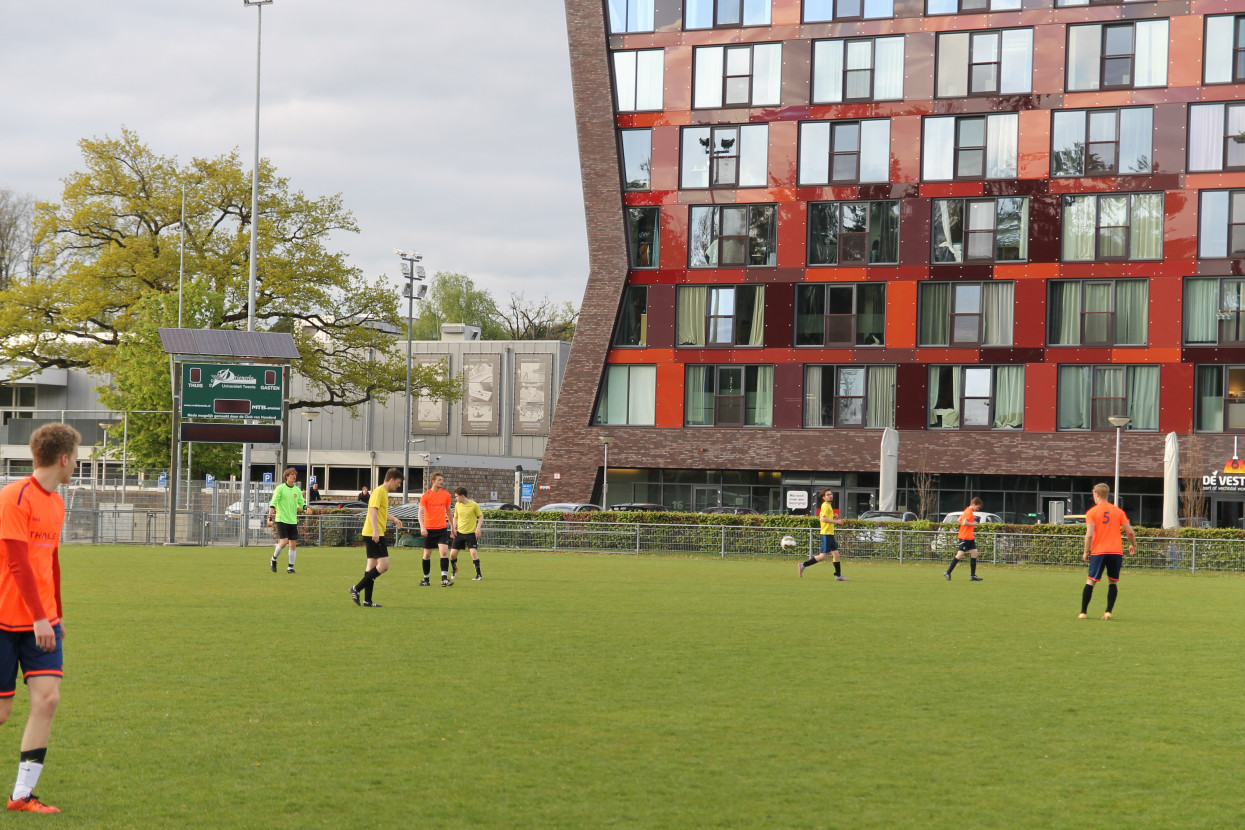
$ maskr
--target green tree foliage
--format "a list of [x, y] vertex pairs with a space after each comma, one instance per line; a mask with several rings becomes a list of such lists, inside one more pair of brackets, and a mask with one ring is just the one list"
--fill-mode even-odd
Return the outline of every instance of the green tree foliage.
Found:
[[440, 328], [443, 323], [462, 323], [481, 327], [481, 338], [487, 340], [510, 339], [504, 327], [499, 321], [498, 309], [490, 291], [477, 289], [472, 279], [464, 274], [440, 271], [431, 276], [428, 293], [424, 300], [418, 302], [412, 330], [415, 340], [440, 340]]
[[[32, 274], [16, 276], [0, 296], [0, 359], [35, 370], [51, 367], [84, 369], [111, 379], [100, 395], [106, 405], [129, 412], [171, 408], [168, 358], [161, 351], [156, 329], [177, 324], [179, 273], [179, 232], [183, 187], [186, 200], [184, 326], [246, 330], [249, 268], [250, 178], [236, 152], [179, 165], [176, 159], [155, 154], [132, 132], [124, 129], [119, 137], [79, 141], [85, 169], [66, 177], [60, 203], [40, 202], [35, 206]], [[293, 369], [307, 382], [301, 398], [291, 401], [291, 408], [340, 406], [351, 410], [370, 399], [382, 400], [405, 386], [405, 363], [394, 335], [400, 328], [397, 294], [382, 280], [370, 282], [327, 244], [333, 232], [358, 232], [354, 219], [337, 195], [313, 199], [296, 190], [265, 161], [260, 168], [255, 330], [292, 332], [301, 355]], [[144, 448], [136, 463], [165, 466], [171, 437], [167, 418], [144, 431], [131, 425], [131, 440]], [[455, 400], [458, 382], [439, 380], [429, 368], [412, 377], [415, 388]], [[209, 469], [195, 452], [195, 470]]]

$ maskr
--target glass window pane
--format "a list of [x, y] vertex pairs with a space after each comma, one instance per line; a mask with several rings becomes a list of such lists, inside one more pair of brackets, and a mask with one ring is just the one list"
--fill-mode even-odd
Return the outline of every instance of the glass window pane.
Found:
[[617, 91], [617, 103], [619, 111], [634, 111], [636, 107], [636, 51], [621, 51], [614, 53], [615, 86]]
[[664, 50], [646, 50], [637, 54], [636, 110], [660, 110], [663, 105], [664, 81]]
[[800, 125], [800, 145], [799, 180], [802, 185], [826, 184], [829, 180], [829, 156], [830, 126], [829, 122], [807, 122]]
[[814, 102], [829, 103], [842, 101], [843, 47], [843, 40], [815, 41], [813, 48], [813, 61], [814, 65], [812, 94]]
[[1119, 171], [1123, 173], [1132, 173], [1141, 174], [1151, 172], [1152, 134], [1152, 107], [1124, 109], [1120, 113]]
[[722, 106], [724, 48], [719, 46], [699, 47], [694, 50], [695, 75], [693, 97], [693, 106], [699, 108], [717, 108]]
[[928, 180], [949, 180], [953, 178], [953, 170], [955, 135], [955, 117], [933, 117], [924, 119], [922, 148], [923, 158], [923, 179]]
[[987, 427], [991, 426], [989, 406], [989, 399], [974, 398], [964, 397], [962, 404], [963, 414], [961, 420], [961, 425], [967, 427]]
[[899, 100], [903, 98], [904, 71], [904, 36], [877, 38], [874, 42], [874, 100]]
[[861, 182], [889, 182], [890, 150], [890, 119], [873, 119], [860, 122], [860, 167], [858, 175]]
[[1053, 114], [1051, 167], [1053, 176], [1081, 176], [1084, 171], [1083, 164], [1086, 121], [1086, 111], [1057, 111]]
[[1032, 67], [1033, 37], [1031, 29], [1005, 30], [1002, 34], [1002, 45], [1000, 91], [1003, 94], [1020, 94], [1029, 93], [1032, 88]]
[[968, 65], [969, 33], [942, 33], [937, 40], [937, 97], [956, 97], [968, 95]]
[[1235, 28], [1233, 16], [1211, 16], [1206, 16], [1204, 60], [1205, 82], [1209, 84], [1216, 83], [1227, 83], [1233, 81], [1233, 53]]
[[680, 186], [684, 188], [705, 188], [709, 186], [709, 160], [710, 128], [684, 128], [681, 133], [681, 179]]
[[1101, 24], [1091, 24], [1089, 25], [1074, 25], [1068, 27], [1067, 80], [1068, 91], [1097, 90], [1100, 85]]
[[991, 393], [991, 378], [992, 368], [965, 368], [964, 373], [964, 386], [963, 395], [970, 397], [988, 397]]
[[865, 367], [842, 367], [838, 371], [836, 394], [842, 396], [862, 397], [865, 393]]
[[778, 105], [781, 100], [781, 44], [772, 43], [768, 44], [759, 44], [753, 47], [753, 83], [752, 106], [769, 106]]
[[954, 301], [953, 312], [958, 314], [973, 313], [980, 313], [982, 290], [980, 284], [954, 285]]
[[738, 183], [739, 187], [764, 186], [768, 183], [767, 171], [768, 153], [768, 124], [743, 126], [739, 130], [739, 162]]
[[621, 131], [625, 186], [626, 190], [648, 190], [650, 186], [651, 164], [651, 130], [645, 129]]

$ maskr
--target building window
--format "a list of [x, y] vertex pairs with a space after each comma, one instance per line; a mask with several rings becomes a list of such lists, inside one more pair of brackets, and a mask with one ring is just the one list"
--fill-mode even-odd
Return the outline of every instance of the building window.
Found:
[[686, 371], [685, 423], [689, 426], [746, 426], [767, 427], [772, 426], [773, 394], [773, 366], [744, 366], [688, 365]]
[[768, 43], [751, 45], [695, 47], [694, 54], [693, 108], [710, 108], [762, 106], [779, 105], [781, 98], [781, 43]]
[[624, 182], [624, 189], [628, 191], [648, 191], [651, 185], [651, 129], [628, 129], [620, 131], [620, 144], [622, 155]]
[[927, 0], [927, 14], [932, 15], [992, 11], [1018, 10], [1022, 8], [1021, 0]]
[[795, 345], [800, 346], [882, 346], [885, 340], [885, 283], [862, 283], [858, 284], [821, 284], [796, 286], [796, 326]]
[[1237, 140], [1245, 136], [1245, 104], [1219, 104], [1190, 104], [1189, 109], [1189, 130], [1188, 134], [1189, 160], [1189, 171], [1214, 171], [1234, 169], [1245, 169], [1245, 143]]
[[680, 286], [677, 290], [677, 327], [676, 340], [679, 346], [713, 347], [763, 346], [764, 324], [764, 285], [722, 287], [712, 286]]
[[901, 100], [903, 96], [904, 64], [904, 36], [826, 40], [813, 42], [813, 103], [836, 103], [846, 101], [862, 101]]
[[1033, 31], [1027, 28], [979, 32], [952, 32], [939, 34], [937, 43], [936, 97], [960, 97], [972, 95], [1022, 94], [1030, 92], [1032, 87], [1032, 67]]
[[1235, 278], [1187, 278], [1185, 282], [1183, 307], [1184, 335], [1185, 342], [1192, 345], [1236, 345], [1245, 344], [1245, 279]]
[[849, 428], [885, 428], [894, 426], [896, 370], [894, 366], [854, 366], [806, 365], [804, 375], [804, 426], [810, 428], [828, 427]]
[[654, 32], [654, 18], [655, 0], [608, 0], [608, 10], [610, 33], [619, 34], [637, 32]]
[[932, 203], [932, 263], [991, 262], [1013, 262], [1027, 260], [1028, 224], [1028, 197], [1001, 197], [981, 199], [935, 199]]
[[918, 346], [972, 347], [977, 346], [1005, 346], [1013, 344], [1014, 286], [1012, 282], [993, 281], [984, 283], [923, 283], [918, 288]]
[[1230, 365], [1226, 366], [1197, 366], [1196, 371], [1196, 430], [1206, 432], [1245, 432], [1245, 366]]
[[1143, 174], [1150, 174], [1153, 139], [1152, 121], [1153, 111], [1152, 106], [1120, 109], [1066, 110], [1053, 112], [1051, 170], [1053, 177]]
[[655, 386], [656, 367], [652, 365], [613, 365], [606, 367], [604, 380], [601, 387], [594, 423], [604, 425], [655, 426], [656, 392]]
[[1207, 15], [1205, 19], [1205, 29], [1204, 76], [1206, 84], [1245, 82], [1245, 15]]
[[743, 205], [739, 206], [694, 206], [690, 208], [689, 251], [689, 267], [700, 268], [774, 266], [776, 261], [776, 205]]
[[[16, 408], [35, 409], [37, 405], [37, 385], [29, 384], [20, 384], [0, 383], [0, 408], [7, 409]], [[29, 412], [5, 412], [5, 422], [9, 417], [27, 418], [32, 417], [33, 413]]]
[[660, 207], [627, 207], [627, 225], [630, 262], [632, 268], [638, 269], [659, 267]]
[[1151, 365], [1063, 365], [1058, 367], [1057, 428], [1061, 430], [1114, 430], [1108, 419], [1115, 416], [1128, 416], [1131, 420], [1127, 428], [1131, 431], [1152, 431], [1158, 429], [1159, 395], [1159, 367]]
[[803, 19], [804, 23], [838, 20], [888, 18], [894, 17], [894, 0], [804, 0], [803, 9]]
[[1024, 366], [931, 365], [929, 369], [929, 397], [927, 427], [938, 429], [1023, 429], [1024, 405]]
[[647, 346], [647, 286], [628, 286], [623, 296], [613, 342], [613, 346]]
[[1068, 26], [1067, 71], [1066, 91], [1086, 91], [1127, 88], [1160, 87], [1167, 85], [1168, 43], [1168, 20], [1148, 20], [1132, 23], [1090, 24]]
[[1062, 261], [1157, 260], [1162, 258], [1163, 206], [1163, 193], [1135, 193], [1112, 195], [1064, 196]]
[[1145, 346], [1147, 339], [1148, 317], [1148, 281], [1144, 279], [1125, 280], [1063, 280], [1049, 282], [1049, 311], [1048, 338], [1051, 346]]
[[724, 187], [762, 187], [767, 186], [768, 124], [704, 127], [684, 127], [681, 134], [682, 148], [680, 187], [686, 189]]
[[871, 119], [860, 121], [835, 121], [801, 122], [799, 132], [799, 185], [813, 185], [883, 182], [889, 181], [890, 146], [890, 119]]
[[744, 26], [766, 26], [770, 24], [771, 16], [770, 8], [772, 0], [686, 0], [684, 23], [684, 30], [719, 28], [736, 28]]
[[1202, 191], [1200, 195], [1199, 226], [1199, 259], [1245, 259], [1245, 190], [1219, 191]]
[[640, 111], [659, 111], [663, 109], [664, 72], [664, 53], [662, 49], [633, 51], [619, 51], [613, 53], [617, 112]]
[[807, 261], [810, 266], [839, 265], [897, 264], [899, 236], [899, 201], [882, 201], [825, 202], [808, 204], [809, 230]]
[[1014, 179], [1017, 173], [1019, 119], [1017, 112], [987, 116], [929, 117], [923, 120], [923, 178], [928, 181], [960, 179]]

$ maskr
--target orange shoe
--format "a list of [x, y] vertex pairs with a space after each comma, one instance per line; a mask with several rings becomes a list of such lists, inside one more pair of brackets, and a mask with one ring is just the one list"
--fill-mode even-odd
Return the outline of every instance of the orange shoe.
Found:
[[1081, 613], [1078, 615], [1078, 619], [1085, 619], [1087, 618], [1087, 614], [1085, 613]]
[[45, 814], [60, 813], [59, 809], [41, 802], [37, 796], [32, 794], [27, 797], [15, 800], [9, 798], [7, 809], [10, 811], [25, 811]]
[[1111, 612], [1107, 612], [1103, 614], [1102, 619], [1105, 620], [1111, 620], [1112, 616]]

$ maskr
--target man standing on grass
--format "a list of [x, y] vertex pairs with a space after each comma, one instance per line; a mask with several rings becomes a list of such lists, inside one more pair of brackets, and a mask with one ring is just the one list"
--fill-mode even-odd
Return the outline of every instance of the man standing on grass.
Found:
[[[401, 487], [404, 477], [402, 472], [392, 467], [386, 472], [385, 481], [372, 492], [363, 529], [366, 558], [364, 579], [349, 589], [350, 595], [355, 604], [375, 608], [383, 607], [378, 603], [373, 602], [373, 591], [375, 580], [389, 568], [389, 558], [385, 536], [388, 521], [389, 493]], [[393, 521], [397, 529], [402, 529], [402, 522], [394, 516]], [[364, 598], [360, 604], [360, 591]]]
[[451, 547], [451, 578], [456, 578], [457, 570], [457, 553], [465, 548], [469, 551], [476, 573], [472, 581], [482, 581], [481, 568], [478, 555], [478, 533], [482, 530], [483, 522], [482, 511], [477, 503], [469, 499], [467, 488], [459, 486], [455, 491], [454, 520]]
[[285, 470], [283, 483], [274, 488], [269, 507], [268, 525], [275, 526], [277, 541], [270, 563], [271, 570], [276, 574], [279, 553], [282, 547], [288, 544], [288, 561], [287, 574], [294, 574], [298, 531], [298, 514], [307, 505], [297, 481], [297, 471], [292, 467]]
[[976, 512], [981, 510], [983, 503], [980, 498], [974, 497], [963, 512], [959, 520], [957, 551], [948, 568], [944, 573], [945, 580], [951, 581], [951, 574], [966, 552], [970, 557], [970, 581], [984, 581], [976, 573], [978, 554], [975, 537]]
[[1109, 502], [1110, 488], [1104, 483], [1099, 483], [1092, 489], [1095, 506], [1086, 513], [1086, 532], [1084, 542], [1083, 561], [1089, 562], [1087, 583], [1083, 589], [1081, 611], [1077, 618], [1085, 620], [1095, 584], [1101, 580], [1104, 569], [1108, 575], [1109, 587], [1106, 611], [1101, 619], [1110, 621], [1118, 593], [1118, 584], [1123, 559], [1121, 529], [1126, 533], [1129, 541], [1129, 555], [1136, 555], [1135, 534], [1124, 511]]
[[34, 465], [33, 475], [0, 489], [0, 540], [7, 565], [0, 570], [0, 723], [6, 722], [11, 713], [16, 689], [16, 672], [20, 664], [29, 693], [30, 710], [22, 741], [17, 777], [7, 810], [57, 814], [61, 810], [43, 803], [32, 793], [43, 769], [52, 722], [59, 700], [59, 689], [63, 671], [63, 625], [58, 547], [65, 511], [64, 503], [56, 488], [61, 484], [68, 484], [75, 470], [80, 433], [65, 424], [51, 423], [36, 430], [29, 441]]
[[805, 569], [817, 563], [825, 560], [828, 555], [832, 557], [836, 581], [851, 581], [841, 575], [841, 571], [839, 547], [836, 540], [834, 524], [843, 523], [836, 515], [832, 504], [833, 498], [833, 491], [826, 488], [821, 494], [822, 502], [818, 513], [822, 543], [820, 552], [798, 566], [798, 573], [801, 578]]
[[449, 518], [451, 499], [449, 492], [443, 489], [443, 475], [439, 472], [431, 474], [430, 489], [421, 495], [418, 511], [418, 520], [423, 541], [423, 578], [419, 586], [430, 586], [430, 557], [434, 546], [440, 551], [441, 587], [448, 587], [453, 585], [449, 572]]

